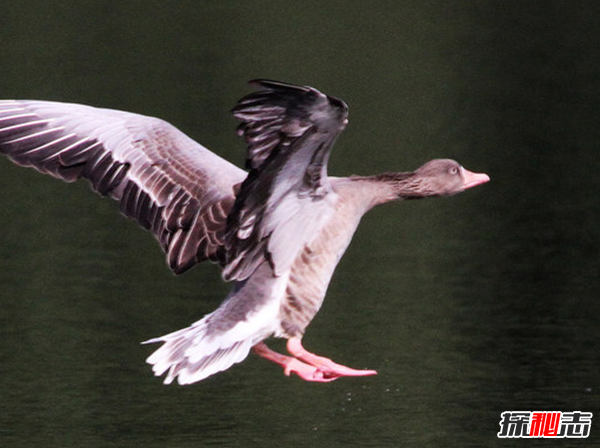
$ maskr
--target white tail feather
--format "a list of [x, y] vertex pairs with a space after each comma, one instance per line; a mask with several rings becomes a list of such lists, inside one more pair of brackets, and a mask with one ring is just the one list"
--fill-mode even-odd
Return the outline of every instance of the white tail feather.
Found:
[[143, 343], [164, 343], [146, 361], [151, 364], [156, 377], [167, 373], [164, 383], [169, 384], [177, 378], [179, 384], [191, 384], [230, 367], [234, 364], [243, 361], [248, 355], [253, 346], [273, 335], [280, 336], [280, 298], [283, 297], [287, 281], [287, 276], [274, 277], [269, 263], [265, 263], [254, 273], [252, 279], [237, 283], [228, 296], [219, 308], [188, 327], [163, 336], [146, 341]]
[[229, 368], [234, 364], [242, 361], [246, 358], [255, 342], [252, 335], [245, 338], [239, 338], [240, 334], [233, 327], [230, 331], [212, 336], [207, 336], [206, 317], [188, 327], [166, 335], [143, 342], [142, 344], [164, 342], [162, 346], [147, 358], [147, 362], [153, 366], [153, 371], [156, 376], [160, 376], [168, 371], [164, 384], [170, 384], [176, 377], [179, 384], [183, 385], [197, 382], [211, 375]]

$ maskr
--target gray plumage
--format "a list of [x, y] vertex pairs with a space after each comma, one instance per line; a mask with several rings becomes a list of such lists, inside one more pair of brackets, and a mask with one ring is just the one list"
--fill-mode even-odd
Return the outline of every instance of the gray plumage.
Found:
[[89, 180], [94, 190], [119, 201], [122, 212], [153, 233], [166, 253], [169, 266], [177, 273], [183, 272], [198, 262], [207, 259], [224, 263], [223, 242], [225, 222], [234, 201], [234, 188], [246, 178], [246, 173], [203, 147], [169, 124], [159, 119], [123, 112], [80, 105], [37, 101], [0, 101], [0, 150], [17, 164], [34, 168], [41, 172], [69, 182], [82, 178]]
[[[334, 178], [327, 176], [327, 164], [332, 146], [347, 123], [347, 105], [312, 88], [262, 80], [252, 82], [259, 90], [241, 99], [231, 112], [241, 122], [237, 132], [246, 140], [248, 173], [224, 160], [162, 120], [129, 113], [80, 105], [37, 101], [0, 101], [0, 151], [19, 165], [28, 166], [69, 182], [82, 178], [89, 180], [94, 190], [119, 201], [122, 212], [152, 232], [166, 253], [168, 265], [178, 274], [203, 260], [212, 260], [223, 265], [223, 279], [235, 282], [227, 298], [219, 308], [185, 329], [147, 341], [164, 343], [147, 359], [157, 376], [166, 373], [165, 384], [177, 379], [181, 385], [196, 382], [243, 360], [254, 346], [258, 354], [285, 366], [292, 365], [289, 357], [271, 353], [262, 342], [271, 335], [297, 341], [294, 351], [302, 350], [299, 341], [321, 305], [334, 269], [347, 247], [362, 216], [375, 205], [397, 199], [451, 195], [489, 180], [486, 175], [469, 172], [453, 160], [433, 160], [415, 171], [367, 177]], [[295, 372], [305, 379], [320, 381], [348, 375], [370, 375], [375, 371], [357, 371], [332, 363], [326, 365], [305, 350], [305, 365]]]

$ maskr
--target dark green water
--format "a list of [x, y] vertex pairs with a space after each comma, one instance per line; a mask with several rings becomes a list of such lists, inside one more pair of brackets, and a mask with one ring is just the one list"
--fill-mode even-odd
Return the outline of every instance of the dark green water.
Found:
[[190, 447], [195, 446], [302, 447], [383, 447], [600, 446], [600, 424], [594, 419], [589, 440], [498, 440], [500, 412], [511, 410], [591, 411], [600, 419], [600, 315], [599, 292], [600, 150], [600, 3], [593, 1], [384, 1], [376, 2], [176, 1], [17, 1], [0, 4], [0, 96], [80, 102], [163, 117], [224, 157], [241, 164], [244, 152], [228, 110], [248, 90], [245, 81], [258, 76], [309, 84], [349, 102], [351, 123], [336, 145], [329, 171], [337, 175], [411, 169], [434, 157], [454, 157], [470, 169], [489, 173], [493, 182], [453, 198], [390, 205], [367, 214], [335, 276], [324, 305], [305, 337], [306, 347], [354, 367], [378, 369], [379, 376], [316, 385], [285, 377], [276, 366], [254, 357], [193, 387], [163, 386], [143, 361], [153, 349], [138, 342], [185, 326], [215, 308], [228, 291], [214, 266], [200, 266], [182, 277], [171, 276], [154, 239], [119, 214], [112, 201], [98, 199], [85, 184], [66, 185], [0, 159], [0, 446], [5, 447]]

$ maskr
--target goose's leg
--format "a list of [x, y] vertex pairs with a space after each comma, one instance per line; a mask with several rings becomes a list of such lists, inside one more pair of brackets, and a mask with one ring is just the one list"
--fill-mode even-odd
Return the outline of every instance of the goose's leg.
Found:
[[378, 373], [374, 370], [359, 370], [350, 368], [336, 363], [327, 358], [319, 356], [307, 351], [301, 344], [301, 339], [296, 337], [288, 339], [287, 347], [288, 351], [296, 358], [305, 362], [316, 368], [322, 373], [323, 377], [329, 380], [333, 380], [343, 376], [362, 376], [375, 375]]
[[270, 349], [263, 341], [253, 346], [254, 353], [262, 357], [278, 364], [284, 368], [285, 375], [288, 376], [292, 373], [296, 374], [306, 381], [321, 382], [329, 382], [334, 380], [338, 377], [326, 377], [320, 369], [312, 365], [307, 364], [294, 357], [283, 355]]

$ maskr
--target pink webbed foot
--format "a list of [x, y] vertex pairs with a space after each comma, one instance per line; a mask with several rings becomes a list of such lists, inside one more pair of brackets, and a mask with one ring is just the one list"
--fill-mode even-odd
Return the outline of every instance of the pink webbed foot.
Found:
[[261, 342], [253, 347], [254, 353], [262, 357], [278, 364], [284, 368], [284, 375], [289, 376], [294, 373], [304, 380], [315, 382], [329, 382], [337, 378], [327, 378], [320, 370], [313, 366], [305, 363], [296, 358], [281, 354], [270, 349], [265, 343]]
[[315, 355], [305, 350], [302, 346], [299, 339], [293, 338], [288, 341], [288, 351], [294, 356], [292, 357], [280, 354], [268, 348], [265, 343], [259, 343], [252, 348], [256, 354], [272, 361], [283, 367], [286, 376], [294, 373], [304, 380], [314, 382], [330, 382], [344, 376], [365, 376], [378, 374], [373, 370], [359, 370], [350, 368], [336, 363], [327, 358]]
[[305, 363], [293, 357], [288, 357], [289, 359], [284, 368], [284, 372], [286, 376], [290, 376], [291, 373], [295, 373], [301, 378], [306, 381], [317, 382], [331, 382], [338, 378], [338, 376], [333, 377], [322, 371], [316, 367]]
[[317, 368], [323, 375], [327, 379], [332, 380], [346, 376], [368, 376], [377, 374], [376, 370], [360, 370], [341, 365], [334, 362], [328, 358], [316, 355], [304, 349], [299, 338], [292, 338], [288, 340], [287, 347], [288, 351], [295, 357]]

